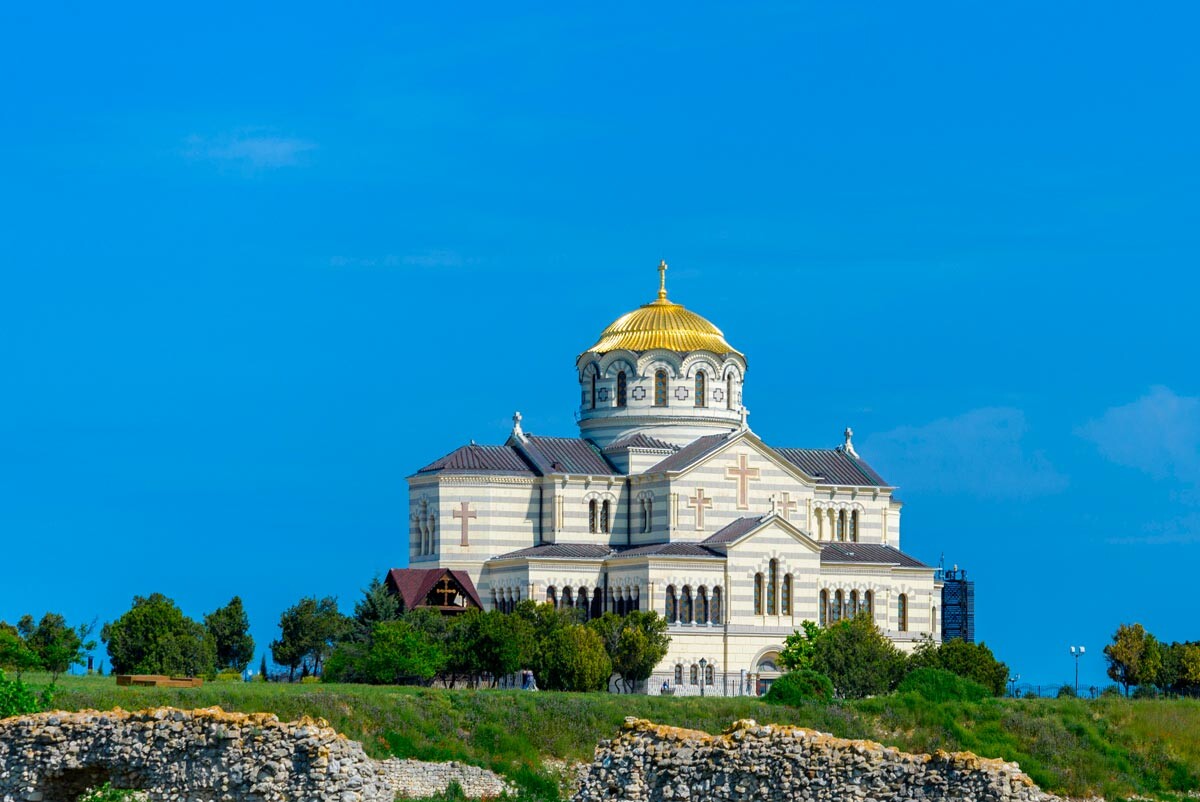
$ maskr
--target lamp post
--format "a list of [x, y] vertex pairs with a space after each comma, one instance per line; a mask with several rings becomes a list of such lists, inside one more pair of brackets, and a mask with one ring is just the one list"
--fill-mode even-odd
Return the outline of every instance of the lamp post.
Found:
[[704, 694], [706, 677], [706, 670], [707, 662], [705, 658], [701, 658], [699, 661], [700, 677], [699, 676], [700, 684], [700, 694], [703, 698]]
[[1020, 674], [1015, 674], [1008, 677], [1008, 681], [1010, 685], [1010, 694], [1014, 699], [1016, 696], [1016, 684], [1020, 679]]
[[1085, 652], [1085, 646], [1070, 646], [1070, 653], [1075, 657], [1075, 688], [1076, 698], [1079, 694], [1079, 659]]

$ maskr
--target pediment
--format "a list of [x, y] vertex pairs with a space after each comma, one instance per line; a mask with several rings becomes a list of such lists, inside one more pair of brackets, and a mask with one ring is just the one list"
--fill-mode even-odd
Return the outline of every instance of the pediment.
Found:
[[[819, 483], [817, 479], [805, 472], [776, 452], [749, 429], [744, 429], [702, 451], [689, 460], [687, 452], [694, 446], [686, 446], [674, 455], [661, 463], [666, 472], [673, 474], [675, 479], [683, 479], [696, 470], [712, 462], [728, 456], [730, 452], [739, 449], [748, 450], [758, 458], [767, 461], [780, 470], [792, 476], [800, 483], [812, 487]], [[662, 468], [656, 466], [646, 473], [654, 473]]]
[[773, 512], [754, 521], [739, 519], [703, 541], [700, 545], [721, 550], [729, 553], [754, 542], [758, 538], [782, 532], [810, 553], [820, 555], [823, 546], [807, 533], [784, 518]]

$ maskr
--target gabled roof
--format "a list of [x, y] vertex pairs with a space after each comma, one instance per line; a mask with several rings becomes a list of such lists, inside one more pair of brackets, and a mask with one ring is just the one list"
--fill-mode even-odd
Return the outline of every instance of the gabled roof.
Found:
[[855, 563], [880, 564], [916, 568], [931, 568], [929, 566], [891, 546], [876, 544], [839, 542], [824, 545], [821, 554], [821, 563]]
[[665, 556], [716, 558], [724, 558], [723, 554], [699, 544], [691, 543], [670, 542], [620, 549], [614, 556], [620, 557]]
[[737, 540], [757, 527], [766, 516], [748, 516], [736, 519], [700, 543], [710, 546], [724, 546]]
[[402, 569], [393, 568], [388, 572], [386, 584], [403, 599], [405, 611], [422, 606], [430, 591], [444, 576], [449, 575], [461, 589], [464, 595], [480, 610], [483, 606], [476, 589], [469, 575], [464, 571], [456, 571], [444, 568], [416, 569], [412, 568]]
[[836, 485], [890, 487], [890, 485], [864, 461], [847, 453], [843, 447], [832, 449], [773, 448], [777, 453], [801, 470], [817, 479], [819, 484]]
[[612, 554], [613, 550], [610, 546], [600, 544], [554, 543], [530, 547], [500, 555], [491, 559], [500, 560], [521, 558], [590, 560], [589, 559], [601, 560]]
[[603, 453], [615, 453], [629, 449], [641, 449], [671, 452], [677, 451], [679, 447], [640, 432], [615, 441], [603, 449]]
[[555, 473], [594, 475], [620, 475], [616, 469], [604, 459], [597, 447], [589, 441], [579, 438], [554, 437], [530, 435], [525, 435], [522, 439], [510, 438], [509, 445], [520, 449], [533, 464], [536, 469], [544, 475]]
[[483, 472], [530, 476], [534, 475], [532, 467], [517, 449], [507, 446], [481, 446], [473, 443], [457, 449], [419, 470], [418, 474], [461, 472], [466, 473], [474, 473]]
[[682, 470], [718, 448], [738, 433], [738, 432], [709, 435], [701, 437], [681, 449], [658, 463], [647, 471], [647, 473], [658, 473]]

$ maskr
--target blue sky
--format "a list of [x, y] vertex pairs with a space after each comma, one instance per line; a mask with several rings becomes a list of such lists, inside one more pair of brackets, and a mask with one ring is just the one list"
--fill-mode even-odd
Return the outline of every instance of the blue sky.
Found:
[[136, 594], [165, 591], [196, 618], [240, 593], [264, 647], [283, 608], [304, 594], [337, 595], [348, 607], [371, 576], [405, 560], [406, 475], [465, 441], [503, 442], [515, 408], [533, 433], [574, 434], [574, 358], [612, 318], [653, 296], [658, 259], [670, 261], [672, 297], [714, 320], [750, 359], [746, 399], [755, 431], [776, 446], [834, 446], [852, 424], [860, 453], [902, 489], [904, 549], [927, 561], [963, 565], [978, 582], [978, 633], [1024, 678], [1051, 684], [1072, 676], [1068, 644], [1086, 644], [1083, 683], [1104, 683], [1100, 649], [1119, 622], [1139, 620], [1165, 640], [1200, 638], [1191, 583], [1200, 559], [1200, 380], [1196, 368], [1198, 146], [1196, 12], [1186, 3], [1141, 8], [1105, 3], [790, 4], [466, 5], [445, 8], [366, 4], [100, 8], [74, 3], [0, 8], [0, 238], [5, 290], [0, 296], [0, 521], [4, 558], [0, 619], [53, 608], [76, 620], [115, 618]]

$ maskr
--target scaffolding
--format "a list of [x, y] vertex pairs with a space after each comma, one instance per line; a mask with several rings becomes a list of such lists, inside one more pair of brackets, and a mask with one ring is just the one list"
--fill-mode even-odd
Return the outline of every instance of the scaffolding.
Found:
[[966, 579], [966, 570], [954, 569], [942, 572], [943, 587], [942, 592], [942, 606], [943, 614], [942, 641], [946, 642], [958, 638], [973, 644], [975, 636], [974, 617], [975, 612], [974, 593], [974, 582]]

